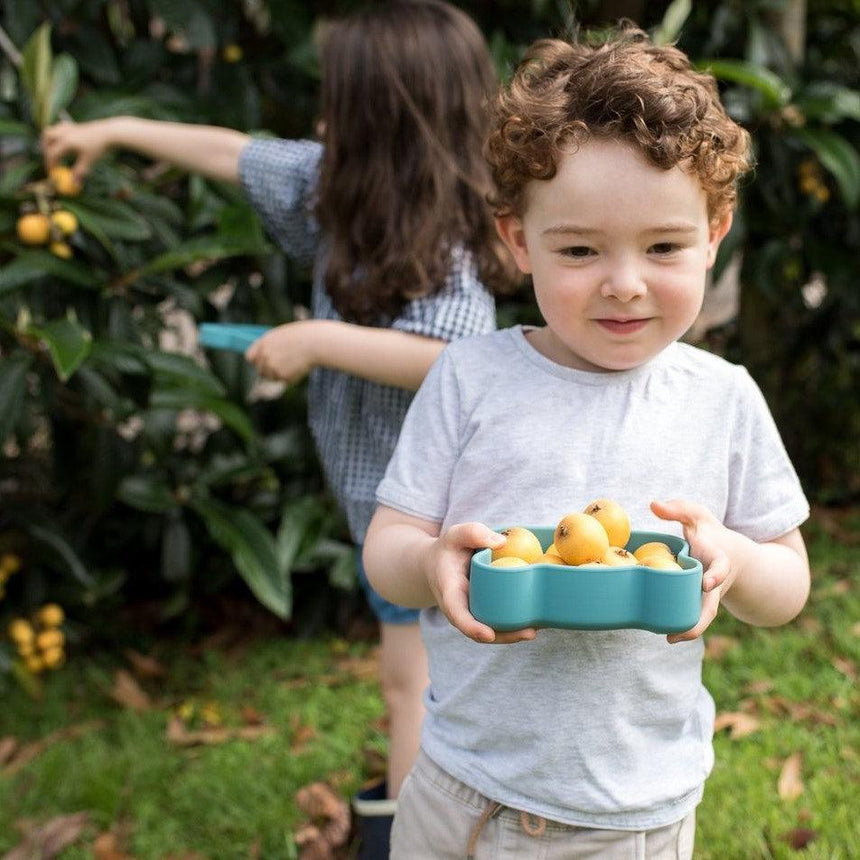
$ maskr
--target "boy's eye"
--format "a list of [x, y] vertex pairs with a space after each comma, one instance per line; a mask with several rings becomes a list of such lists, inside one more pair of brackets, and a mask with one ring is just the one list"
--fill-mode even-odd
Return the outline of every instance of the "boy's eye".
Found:
[[578, 259], [584, 258], [594, 253], [593, 249], [586, 246], [570, 246], [562, 249], [561, 253], [566, 256]]
[[667, 242], [657, 243], [651, 246], [650, 251], [659, 255], [664, 255], [672, 253], [678, 249], [678, 245]]

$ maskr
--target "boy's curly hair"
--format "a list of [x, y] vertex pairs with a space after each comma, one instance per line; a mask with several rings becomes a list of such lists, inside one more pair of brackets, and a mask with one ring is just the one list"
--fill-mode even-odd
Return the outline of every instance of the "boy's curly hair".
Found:
[[552, 39], [536, 41], [521, 62], [509, 84], [500, 91], [495, 103], [494, 122], [484, 151], [493, 171], [495, 190], [489, 198], [497, 216], [523, 215], [525, 189], [532, 180], [549, 180], [555, 175], [562, 152], [593, 137], [629, 142], [654, 165], [668, 170], [681, 162], [698, 178], [706, 193], [709, 221], [718, 224], [736, 205], [738, 179], [751, 167], [750, 135], [729, 117], [720, 101], [716, 82], [711, 75], [694, 70], [687, 56], [676, 47], [654, 45], [642, 30], [625, 24], [606, 42], [596, 45]]

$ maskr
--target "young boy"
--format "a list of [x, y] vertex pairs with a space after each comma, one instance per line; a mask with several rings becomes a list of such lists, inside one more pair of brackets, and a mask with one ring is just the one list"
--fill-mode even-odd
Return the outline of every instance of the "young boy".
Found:
[[[423, 608], [421, 624], [431, 666], [421, 753], [402, 790], [393, 833], [392, 858], [601, 857], [689, 858], [692, 854], [695, 810], [712, 764], [713, 701], [701, 683], [702, 639], [721, 602], [734, 616], [756, 625], [783, 625], [801, 611], [809, 590], [809, 566], [799, 529], [809, 507], [760, 392], [744, 369], [678, 341], [701, 310], [706, 274], [731, 223], [738, 179], [748, 167], [749, 136], [724, 113], [713, 78], [694, 71], [679, 49], [652, 46], [641, 31], [626, 31], [596, 48], [548, 39], [535, 44], [500, 97], [487, 150], [496, 182], [496, 227], [524, 273], [531, 274], [544, 328], [520, 327], [453, 343], [441, 354], [415, 399], [377, 497], [380, 504], [367, 534], [363, 558], [373, 586], [390, 601]], [[496, 633], [468, 613], [468, 567], [473, 550], [505, 542], [490, 526], [551, 524], [597, 497], [613, 497], [627, 510], [636, 529], [682, 533], [705, 568], [701, 618], [689, 632], [665, 637], [638, 630], [580, 631], [549, 629]]]

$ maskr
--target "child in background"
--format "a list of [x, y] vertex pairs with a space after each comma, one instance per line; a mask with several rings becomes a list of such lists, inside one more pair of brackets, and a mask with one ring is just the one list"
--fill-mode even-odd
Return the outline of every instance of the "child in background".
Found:
[[[497, 82], [485, 40], [475, 23], [456, 7], [438, 0], [377, 4], [325, 28], [321, 48], [321, 142], [253, 139], [235, 130], [121, 117], [81, 124], [61, 124], [44, 131], [44, 155], [49, 168], [70, 152], [77, 155], [74, 171], [81, 179], [95, 160], [112, 147], [132, 150], [217, 180], [240, 183], [273, 238], [295, 261], [314, 265], [312, 319], [279, 325], [249, 348], [247, 357], [263, 375], [292, 382], [309, 374], [309, 420], [327, 478], [346, 513], [353, 540], [360, 545], [375, 507], [375, 492], [391, 454], [412, 396], [447, 341], [495, 329], [494, 294], [512, 282], [513, 266], [495, 231], [486, 196], [491, 187], [490, 172], [481, 152]], [[416, 611], [395, 606], [376, 595], [364, 579], [369, 600], [381, 623], [381, 680], [389, 717], [390, 746], [387, 796], [394, 799], [418, 749], [427, 671]]]
[[[809, 592], [809, 567], [799, 525], [808, 517], [808, 505], [765, 402], [746, 370], [679, 341], [701, 310], [707, 271], [732, 221], [738, 179], [748, 167], [749, 136], [726, 115], [712, 77], [695, 71], [681, 50], [651, 45], [644, 33], [630, 29], [597, 46], [544, 39], [533, 46], [499, 100], [487, 151], [494, 173], [497, 228], [523, 272], [530, 273], [545, 327], [508, 329], [453, 344], [440, 356], [413, 402], [378, 496], [364, 548], [365, 565], [374, 587], [389, 600], [419, 607], [431, 677], [421, 751], [402, 789], [392, 835], [393, 859], [609, 857], [690, 858], [698, 806], [712, 762], [713, 701], [701, 682], [702, 634], [721, 606], [750, 625], [780, 625], [799, 613]], [[469, 614], [467, 574], [472, 551], [505, 543], [489, 526], [553, 524], [600, 496], [618, 500], [638, 529], [682, 533], [704, 568], [702, 614], [691, 631], [666, 637], [639, 630], [584, 631], [549, 629], [497, 633]]]

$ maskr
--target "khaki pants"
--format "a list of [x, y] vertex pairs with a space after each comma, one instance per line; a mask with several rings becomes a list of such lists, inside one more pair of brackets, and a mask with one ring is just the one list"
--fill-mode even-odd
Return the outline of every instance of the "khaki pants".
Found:
[[391, 837], [391, 860], [528, 860], [688, 860], [692, 857], [695, 832], [695, 811], [678, 822], [658, 829], [642, 831], [612, 831], [571, 826], [545, 819], [496, 804], [442, 770], [421, 751], [400, 792]]

